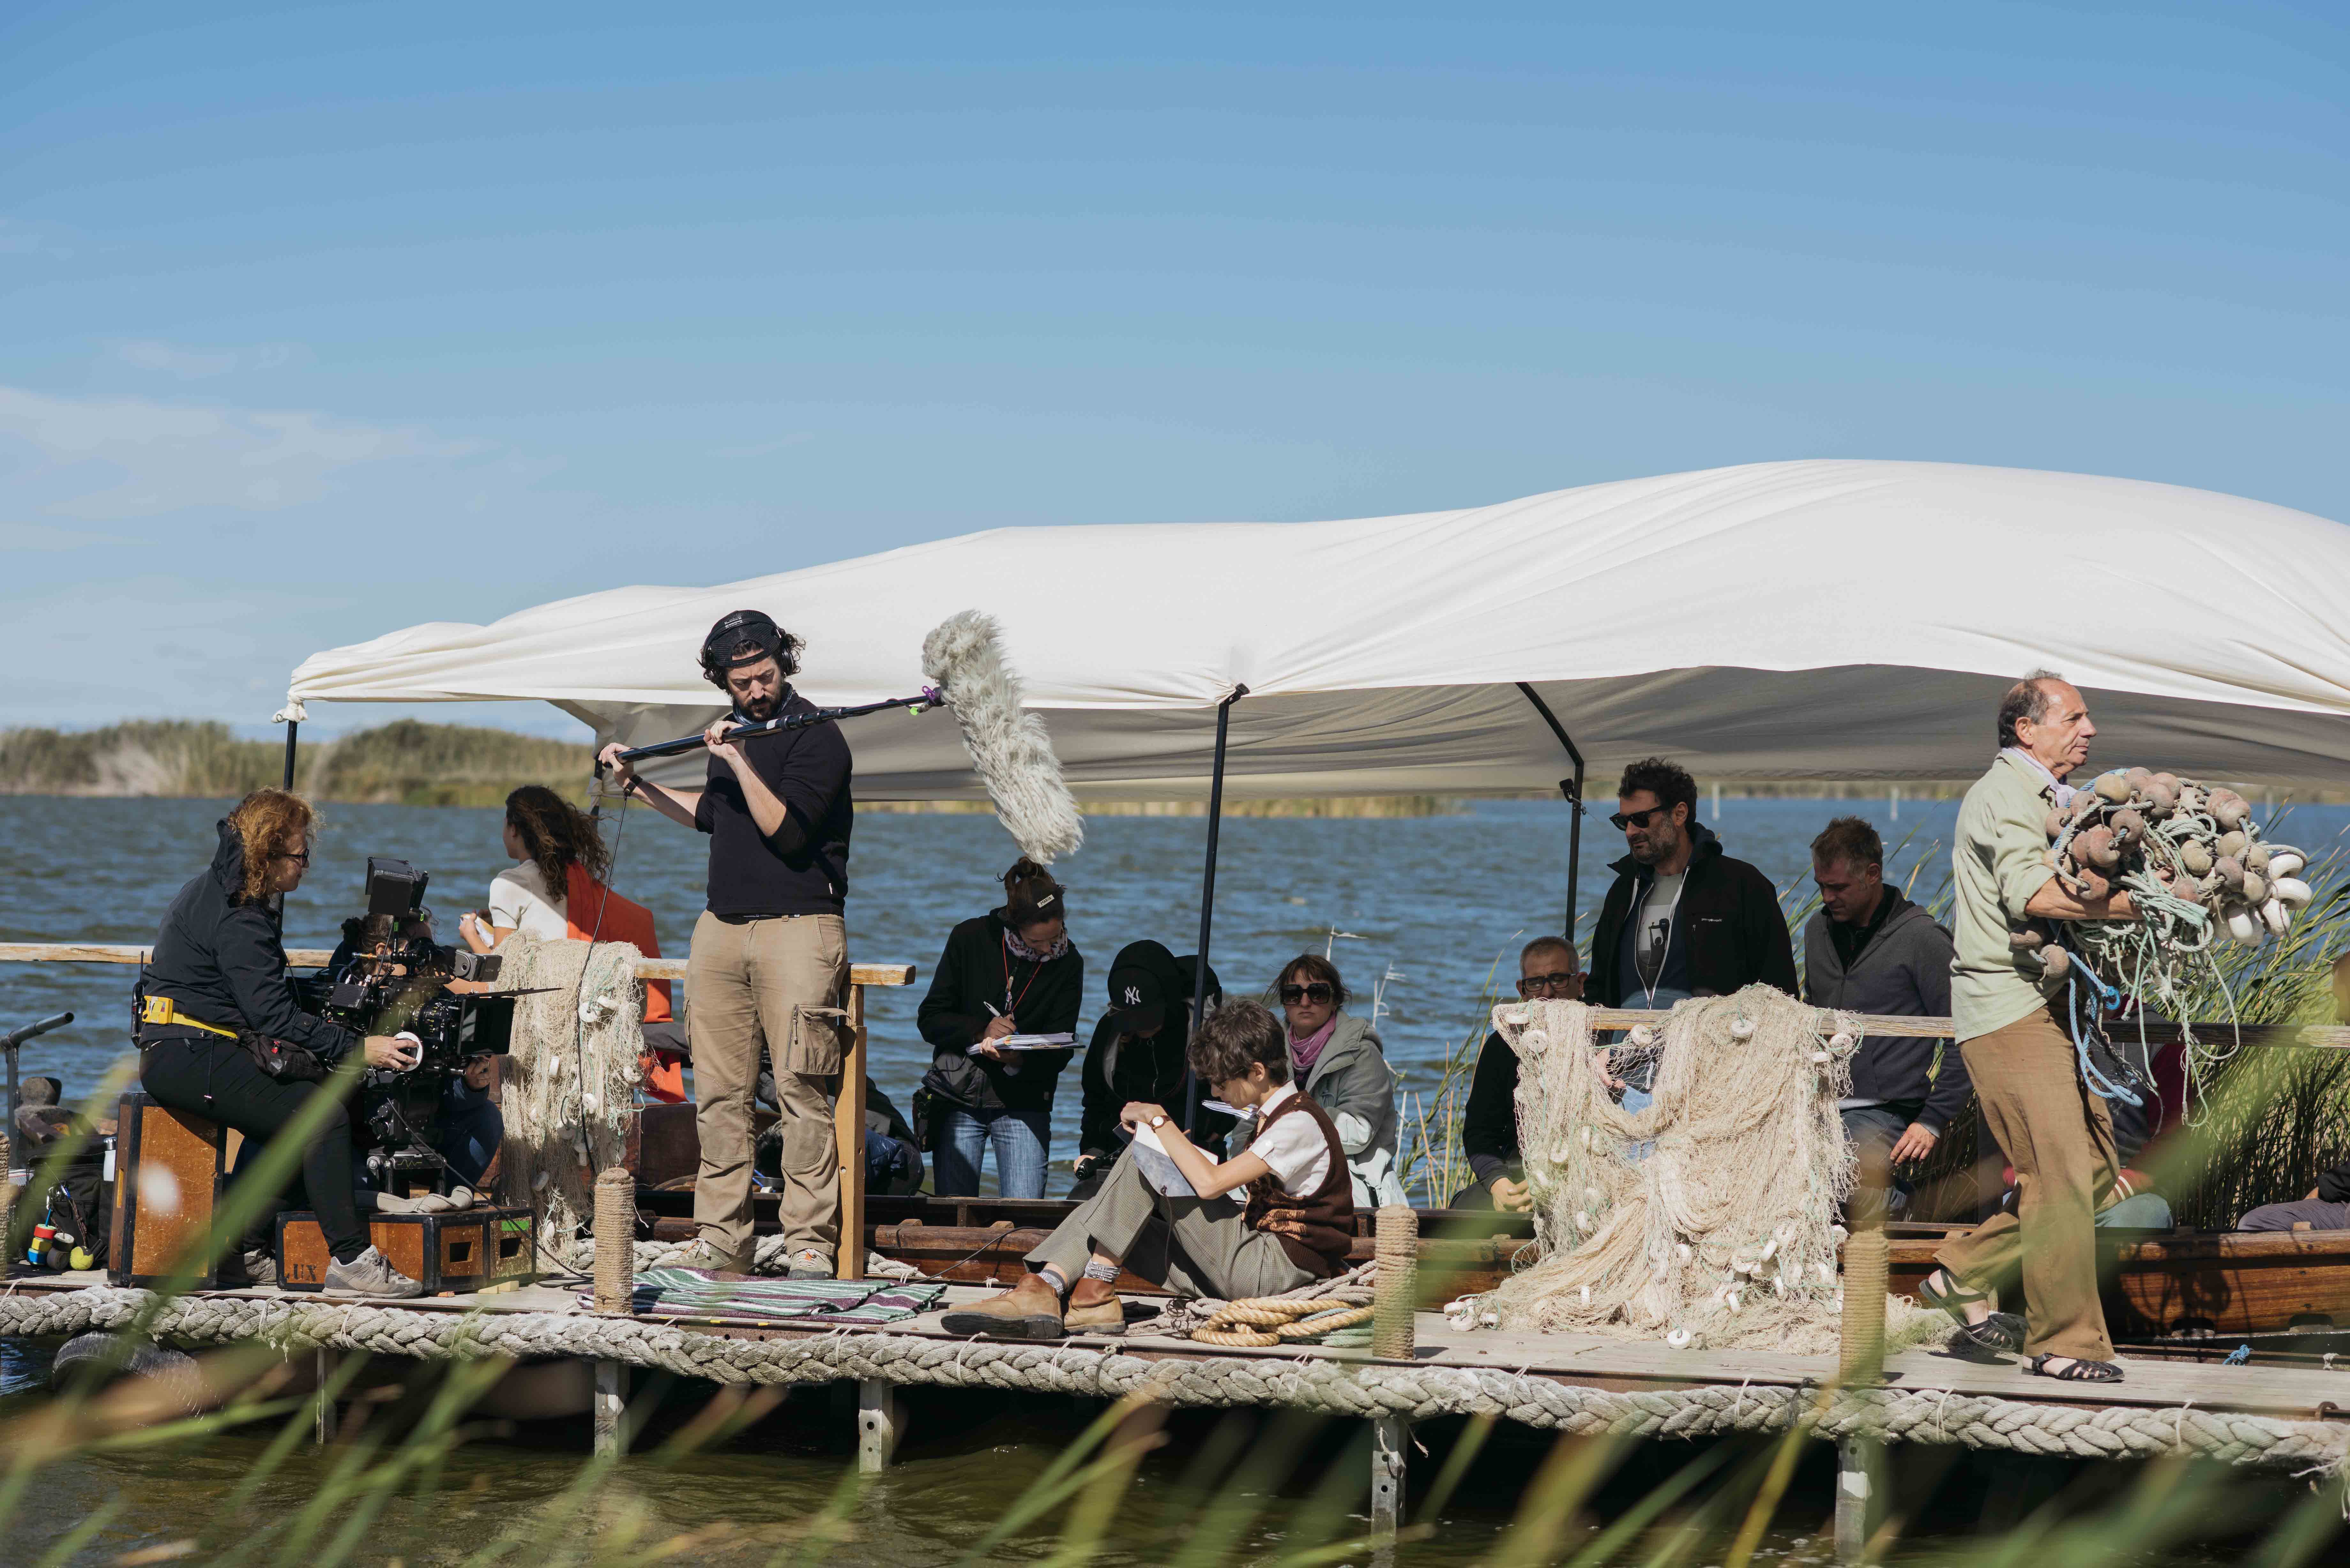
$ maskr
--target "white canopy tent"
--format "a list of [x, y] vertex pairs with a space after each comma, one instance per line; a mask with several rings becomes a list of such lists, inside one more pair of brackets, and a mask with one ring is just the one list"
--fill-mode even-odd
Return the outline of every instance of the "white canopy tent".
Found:
[[[1988, 763], [1999, 691], [2035, 665], [2058, 669], [2087, 691], [2101, 732], [2094, 756], [2260, 784], [2338, 784], [2350, 776], [2350, 640], [2327, 612], [2350, 600], [2350, 530], [2314, 515], [2223, 494], [2110, 478], [1934, 463], [1806, 460], [1597, 484], [1480, 508], [1347, 522], [1005, 528], [712, 587], [627, 587], [540, 606], [485, 626], [431, 623], [312, 656], [293, 675], [293, 713], [305, 702], [543, 699], [630, 745], [687, 733], [720, 712], [694, 662], [709, 625], [734, 607], [762, 608], [806, 641], [801, 689], [820, 704], [853, 704], [918, 692], [922, 634], [958, 609], [991, 611], [1081, 798], [1200, 797], [1209, 791], [1218, 706], [1235, 688], [1227, 787], [1235, 795], [1511, 793], [1554, 788], [1571, 769], [1544, 705], [1603, 778], [1636, 756], [1663, 753], [1704, 779], [1928, 781], [1971, 777]], [[847, 726], [860, 798], [977, 798], [981, 793], [947, 715], [867, 717]], [[691, 756], [662, 766], [691, 777], [702, 764]]]

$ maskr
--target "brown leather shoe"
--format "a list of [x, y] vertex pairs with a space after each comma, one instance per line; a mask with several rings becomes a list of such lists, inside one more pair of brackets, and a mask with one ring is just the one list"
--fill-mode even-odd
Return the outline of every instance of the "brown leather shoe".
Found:
[[1056, 1340], [1066, 1336], [1059, 1297], [1040, 1275], [1031, 1273], [1008, 1292], [945, 1314], [941, 1323], [944, 1331], [951, 1334], [970, 1334], [1014, 1339]]
[[1113, 1286], [1102, 1281], [1087, 1277], [1076, 1284], [1061, 1317], [1065, 1330], [1071, 1333], [1123, 1332], [1124, 1324], [1123, 1305]]

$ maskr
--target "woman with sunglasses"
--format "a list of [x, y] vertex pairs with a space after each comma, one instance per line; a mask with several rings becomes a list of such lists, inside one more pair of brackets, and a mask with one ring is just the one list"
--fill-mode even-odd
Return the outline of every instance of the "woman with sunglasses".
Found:
[[[1308, 953], [1293, 960], [1283, 971], [1273, 991], [1284, 1014], [1294, 1081], [1333, 1118], [1353, 1179], [1354, 1201], [1358, 1208], [1409, 1203], [1397, 1168], [1398, 1125], [1394, 1073], [1385, 1060], [1380, 1041], [1367, 1023], [1343, 1011], [1350, 996], [1336, 967], [1324, 956]], [[1234, 1135], [1234, 1158], [1245, 1148], [1255, 1125], [1244, 1119]]]
[[[253, 792], [221, 823], [211, 867], [184, 885], [169, 909], [138, 992], [136, 1038], [140, 1049], [142, 1087], [159, 1104], [235, 1128], [245, 1136], [239, 1164], [258, 1155], [319, 1094], [346, 1097], [358, 1080], [356, 1073], [338, 1073], [325, 1082], [274, 1077], [246, 1048], [247, 1036], [281, 1042], [306, 1050], [329, 1069], [359, 1052], [369, 1066], [403, 1071], [416, 1064], [414, 1037], [365, 1036], [301, 1011], [289, 981], [277, 905], [299, 886], [310, 861], [317, 818], [307, 800], [280, 789]], [[369, 1245], [358, 1220], [352, 1134], [348, 1112], [338, 1104], [310, 1131], [300, 1165], [299, 1205], [315, 1212], [333, 1257], [322, 1288], [375, 1297], [413, 1297], [422, 1290]], [[276, 1283], [268, 1240], [250, 1231], [242, 1255], [222, 1260], [223, 1282]]]
[[[1528, 1212], [1533, 1207], [1521, 1152], [1514, 1102], [1520, 1068], [1514, 1052], [1497, 1031], [1485, 1041], [1475, 1065], [1462, 1119], [1462, 1147], [1474, 1179], [1448, 1204], [1456, 1209]], [[1576, 950], [1562, 936], [1544, 935], [1527, 943], [1522, 951], [1517, 993], [1527, 1001], [1579, 1001], [1584, 988]]]
[[[1058, 1077], [1072, 1058], [1083, 991], [1084, 959], [1067, 935], [1066, 891], [1045, 868], [1024, 857], [1003, 876], [1004, 904], [984, 915], [960, 923], [951, 933], [918, 1015], [918, 1027], [935, 1054], [922, 1085], [933, 1106], [934, 1189], [939, 1195], [976, 1196], [984, 1156], [992, 1147], [1002, 1197], [1042, 1198], [1048, 1156], [1050, 1114]], [[1028, 1049], [1006, 1044], [1014, 1036], [1066, 1036], [1069, 1049]]]

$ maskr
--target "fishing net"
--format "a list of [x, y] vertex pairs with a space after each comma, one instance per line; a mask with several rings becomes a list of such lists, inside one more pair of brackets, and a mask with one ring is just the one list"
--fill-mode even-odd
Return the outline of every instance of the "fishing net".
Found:
[[[1856, 1030], [1819, 1031], [1820, 1012], [1759, 984], [1731, 997], [1686, 1000], [1612, 1053], [1595, 1044], [1585, 1003], [1543, 1001], [1496, 1007], [1494, 1023], [1520, 1059], [1517, 1116], [1542, 1257], [1462, 1314], [1512, 1329], [1659, 1338], [1676, 1347], [1768, 1348], [1818, 1355], [1836, 1348], [1841, 1299], [1838, 1208], [1853, 1186], [1853, 1164], [1835, 1107], [1848, 1089]], [[1934, 1334], [1936, 1317], [1898, 1298], [1888, 1299], [1887, 1343], [1915, 1343]], [[1623, 1109], [1616, 1085], [1635, 1057], [1653, 1067], [1653, 1104], [1635, 1113]]]
[[502, 1201], [533, 1209], [542, 1266], [567, 1272], [584, 1266], [581, 1234], [592, 1214], [595, 1173], [622, 1161], [640, 1074], [642, 987], [633, 975], [639, 950], [627, 943], [533, 940], [517, 932], [503, 944], [498, 989], [536, 990], [516, 1002], [512, 1044], [500, 1095], [504, 1130], [499, 1180]]
[[[2136, 919], [2083, 922], [2070, 928], [2071, 951], [2045, 927], [2028, 927], [2010, 938], [2019, 951], [2033, 953], [2044, 971], [2061, 977], [2077, 966], [2107, 1006], [2126, 992], [2186, 1021], [2191, 1012], [2189, 988], [2199, 971], [2216, 981], [2232, 1013], [2234, 1002], [2215, 955], [2229, 942], [2250, 948], [2288, 934], [2293, 915], [2310, 903], [2313, 890], [2301, 877], [2308, 858], [2299, 848], [2263, 840], [2249, 802], [2230, 789], [2139, 767], [2108, 772], [2075, 793], [2069, 807], [2050, 809], [2043, 826], [2051, 843], [2045, 856], [2064, 889], [2085, 900], [2125, 890], [2137, 912]], [[2191, 1077], [2200, 1080], [2233, 1051], [2197, 1038], [2186, 1029], [2186, 1062]]]

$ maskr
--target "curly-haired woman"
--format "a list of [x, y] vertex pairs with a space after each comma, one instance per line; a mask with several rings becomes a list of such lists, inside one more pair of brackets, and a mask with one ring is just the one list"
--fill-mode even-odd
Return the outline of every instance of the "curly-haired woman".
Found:
[[[369, 1066], [401, 1070], [415, 1064], [413, 1037], [361, 1036], [300, 1009], [288, 978], [276, 900], [298, 888], [309, 863], [317, 821], [307, 800], [285, 791], [265, 788], [250, 794], [218, 826], [218, 844], [210, 867], [185, 884], [168, 910], [142, 983], [144, 1000], [139, 1029], [142, 1087], [160, 1104], [235, 1128], [245, 1136], [244, 1151], [256, 1155], [317, 1096], [347, 1096], [357, 1075], [338, 1074], [324, 1082], [284, 1080], [265, 1072], [241, 1040], [247, 1033], [301, 1047], [330, 1068], [359, 1051]], [[312, 1130], [303, 1150], [299, 1184], [304, 1206], [316, 1213], [333, 1258], [323, 1281], [324, 1289], [379, 1297], [415, 1297], [422, 1289], [369, 1245], [357, 1216], [351, 1127], [347, 1110], [338, 1103]], [[262, 1278], [262, 1261], [249, 1236], [243, 1259], [236, 1260], [248, 1278]]]

